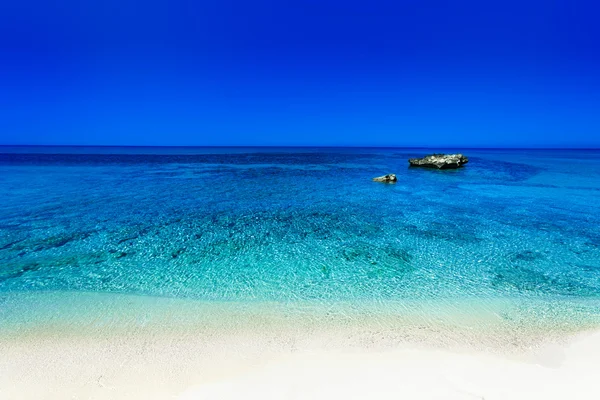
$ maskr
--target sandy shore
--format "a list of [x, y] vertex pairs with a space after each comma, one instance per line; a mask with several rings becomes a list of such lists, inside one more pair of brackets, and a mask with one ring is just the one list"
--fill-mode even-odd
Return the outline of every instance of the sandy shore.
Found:
[[[287, 314], [288, 307], [239, 311], [235, 306], [117, 296], [78, 295], [68, 301], [78, 306], [70, 311], [63, 303], [65, 295], [45, 294], [25, 301], [4, 298], [4, 306], [16, 311], [15, 317], [6, 317], [0, 333], [0, 399], [235, 399], [244, 398], [277, 399], [398, 399], [529, 399], [600, 398], [599, 374], [600, 332], [594, 331], [549, 334], [543, 325], [530, 330], [518, 330], [490, 312], [489, 319], [470, 320], [456, 317], [431, 321], [356, 314], [319, 319], [308, 312], [303, 318]], [[31, 307], [41, 301], [54, 311], [44, 316]], [[36, 315], [25, 316], [28, 307]], [[484, 327], [478, 331], [477, 320]]]
[[597, 379], [600, 368], [595, 360], [600, 356], [600, 333], [578, 339], [566, 347], [549, 346], [518, 360], [474, 353], [462, 354], [441, 351], [408, 349], [382, 353], [344, 353], [330, 354], [320, 353], [295, 355], [282, 360], [275, 361], [253, 371], [188, 389], [178, 398], [187, 400], [196, 399], [236, 399], [243, 398], [278, 399], [286, 398], [295, 399], [465, 399], [529, 399], [600, 398], [600, 388]]
[[221, 352], [199, 350], [199, 343], [156, 340], [152, 342], [114, 339], [107, 341], [90, 340], [45, 341], [4, 344], [0, 367], [0, 399], [11, 399], [222, 399], [258, 398], [263, 399], [363, 399], [367, 398], [388, 399], [529, 399], [599, 398], [600, 390], [597, 379], [600, 368], [597, 363], [600, 352], [600, 332], [578, 337], [565, 346], [549, 345], [519, 356], [504, 356], [478, 352], [457, 352], [407, 347], [384, 351], [302, 351], [279, 353], [271, 351], [242, 353], [225, 349]]

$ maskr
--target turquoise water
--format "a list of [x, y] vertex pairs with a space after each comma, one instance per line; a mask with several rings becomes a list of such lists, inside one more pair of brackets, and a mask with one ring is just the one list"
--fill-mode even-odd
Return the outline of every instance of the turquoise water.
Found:
[[[534, 317], [600, 322], [600, 150], [466, 150], [470, 161], [464, 169], [439, 171], [408, 168], [407, 158], [428, 153], [419, 149], [273, 149], [15, 148], [0, 148], [0, 320], [16, 314], [18, 294], [100, 292], [224, 302], [290, 304], [305, 302], [326, 306], [337, 304], [395, 304], [414, 304], [419, 302], [512, 299], [522, 304], [545, 304]], [[372, 177], [395, 172], [399, 183], [389, 185], [372, 182]]]

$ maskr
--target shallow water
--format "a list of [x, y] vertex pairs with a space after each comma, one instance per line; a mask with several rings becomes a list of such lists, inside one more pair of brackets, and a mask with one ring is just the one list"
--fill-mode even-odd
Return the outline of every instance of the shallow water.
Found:
[[[402, 314], [401, 303], [470, 301], [486, 304], [501, 298], [527, 305], [528, 320], [565, 321], [587, 325], [600, 321], [600, 150], [466, 150], [470, 161], [464, 169], [447, 171], [408, 168], [407, 157], [423, 155], [428, 151], [416, 149], [90, 149], [71, 148], [50, 150], [43, 148], [0, 148], [0, 245], [0, 320], [15, 318], [17, 292], [92, 292], [129, 294], [227, 302], [331, 305], [340, 304], [396, 304], [390, 310]], [[372, 182], [371, 177], [396, 172], [398, 183], [389, 185]], [[505, 320], [518, 319], [521, 306], [501, 311]]]

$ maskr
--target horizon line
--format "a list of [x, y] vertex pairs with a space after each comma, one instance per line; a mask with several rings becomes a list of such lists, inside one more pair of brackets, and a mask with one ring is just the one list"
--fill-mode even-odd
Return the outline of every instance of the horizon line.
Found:
[[307, 148], [314, 148], [351, 149], [356, 148], [379, 149], [454, 149], [479, 150], [600, 150], [600, 147], [537, 147], [533, 146], [529, 147], [495, 146], [470, 147], [464, 146], [446, 146], [442, 145], [438, 146], [387, 146], [365, 145], [108, 145], [86, 144], [0, 144], [0, 148], [14, 147], [25, 148], [29, 147], [68, 148], [80, 148], [84, 147], [91, 148], [224, 148]]

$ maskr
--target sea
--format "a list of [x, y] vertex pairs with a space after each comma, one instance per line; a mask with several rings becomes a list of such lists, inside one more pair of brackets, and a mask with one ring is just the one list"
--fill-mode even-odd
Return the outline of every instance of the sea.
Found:
[[[552, 149], [268, 148], [54, 147], [0, 146], [0, 333], [8, 335], [39, 334], [49, 329], [70, 333], [124, 325], [141, 329], [154, 323], [185, 326], [188, 331], [219, 318], [222, 329], [247, 323], [296, 327], [358, 324], [374, 338], [377, 332], [405, 332], [393, 340], [408, 340], [418, 332], [461, 331], [451, 341], [472, 341], [474, 332], [490, 326], [502, 333], [499, 341], [518, 341], [528, 334], [569, 333], [600, 328], [600, 150]], [[407, 160], [434, 152], [460, 152], [470, 159], [463, 169], [439, 170], [409, 167]], [[372, 182], [373, 177], [393, 173], [398, 177], [395, 184]]]

